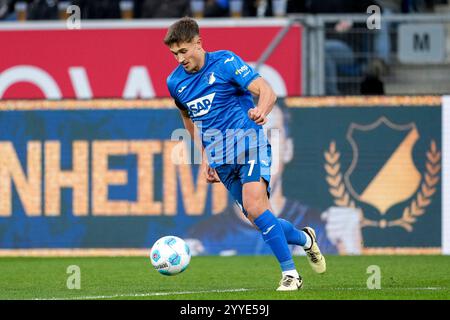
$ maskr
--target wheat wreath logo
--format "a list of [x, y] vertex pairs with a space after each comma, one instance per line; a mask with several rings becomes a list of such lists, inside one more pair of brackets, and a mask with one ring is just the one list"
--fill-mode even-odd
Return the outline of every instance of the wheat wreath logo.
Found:
[[[375, 208], [381, 216], [381, 220], [372, 220], [364, 217], [362, 223], [363, 228], [369, 226], [382, 228], [398, 226], [403, 228], [409, 232], [413, 231], [413, 225], [420, 217], [426, 213], [426, 208], [431, 204], [439, 179], [441, 153], [439, 152], [435, 141], [431, 140], [429, 148], [425, 155], [426, 159], [424, 172], [420, 173], [413, 162], [413, 148], [419, 137], [419, 133], [414, 123], [403, 125], [394, 124], [385, 117], [381, 117], [375, 122], [369, 125], [351, 124], [347, 133], [347, 139], [352, 147], [353, 153], [353, 159], [347, 171], [343, 175], [340, 159], [341, 155], [335, 141], [331, 141], [328, 150], [324, 151], [326, 178], [330, 193], [333, 197], [335, 205], [345, 207], [358, 208], [357, 203], [365, 203]], [[397, 219], [388, 220], [388, 212], [393, 206], [408, 201], [403, 210], [402, 216]], [[382, 150], [375, 146], [380, 143], [386, 144]]]

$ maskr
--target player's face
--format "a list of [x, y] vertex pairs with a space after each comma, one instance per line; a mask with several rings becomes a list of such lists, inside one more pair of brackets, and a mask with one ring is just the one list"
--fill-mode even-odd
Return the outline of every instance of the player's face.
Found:
[[170, 46], [170, 50], [173, 54], [178, 63], [182, 65], [184, 69], [188, 72], [195, 72], [199, 70], [202, 66], [203, 56], [202, 58], [203, 49], [202, 51], [201, 41], [199, 37], [195, 37], [191, 42], [175, 43]]

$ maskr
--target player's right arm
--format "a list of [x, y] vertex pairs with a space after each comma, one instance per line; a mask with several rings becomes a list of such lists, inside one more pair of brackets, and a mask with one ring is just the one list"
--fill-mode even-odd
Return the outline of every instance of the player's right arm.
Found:
[[175, 104], [179, 110], [183, 124], [185, 128], [189, 133], [194, 142], [202, 151], [202, 164], [201, 162], [202, 169], [208, 183], [214, 183], [220, 181], [216, 171], [208, 165], [207, 158], [205, 152], [200, 136], [196, 127], [189, 115], [188, 109], [177, 99], [177, 95], [175, 93], [175, 83], [173, 80], [171, 75], [167, 80], [167, 85], [169, 92], [171, 96], [174, 100]]
[[190, 118], [187, 110], [179, 108], [183, 124], [185, 128], [189, 133], [194, 142], [202, 151], [202, 170], [205, 175], [206, 179], [208, 183], [212, 183], [221, 182], [215, 170], [208, 165], [208, 163], [204, 148], [201, 142], [200, 136], [198, 133], [197, 129], [194, 124]]
[[198, 139], [196, 139], [197, 136], [195, 132], [195, 126], [193, 122], [191, 120], [188, 114], [188, 111], [184, 109], [179, 109], [181, 116], [183, 124], [185, 128], [189, 133], [192, 138], [197, 145]]

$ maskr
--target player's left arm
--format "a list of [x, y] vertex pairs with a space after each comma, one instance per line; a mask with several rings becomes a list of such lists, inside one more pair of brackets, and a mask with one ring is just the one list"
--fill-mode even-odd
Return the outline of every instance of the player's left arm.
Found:
[[267, 121], [267, 115], [271, 112], [274, 105], [276, 101], [277, 97], [275, 93], [271, 87], [265, 79], [261, 77], [258, 77], [249, 84], [247, 88], [253, 95], [258, 96], [258, 102], [256, 107], [249, 110], [248, 114], [251, 120], [253, 120], [256, 124], [260, 125], [264, 125]]

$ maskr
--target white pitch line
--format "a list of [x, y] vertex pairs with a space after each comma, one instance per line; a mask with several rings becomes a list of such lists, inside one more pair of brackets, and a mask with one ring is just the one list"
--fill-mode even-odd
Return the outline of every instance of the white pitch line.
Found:
[[[240, 292], [244, 292], [260, 290], [265, 290], [263, 289], [253, 289], [240, 288], [236, 289], [213, 290], [195, 291], [169, 292], [157, 292], [138, 294], [120, 294], [110, 295], [88, 296], [69, 297], [61, 298], [54, 297], [50, 298], [35, 298], [31, 300], [74, 300], [107, 299], [117, 298], [134, 297], [138, 298], [147, 297], [157, 296], [180, 295], [198, 294], [205, 293], [217, 293]], [[391, 287], [371, 290], [371, 289], [360, 287], [362, 288], [334, 288], [331, 290], [342, 290], [369, 291], [376, 291], [399, 290], [450, 290], [450, 288], [444, 287], [427, 287], [395, 288]], [[299, 291], [319, 290], [323, 290], [323, 288], [304, 288]]]
[[106, 299], [126, 297], [146, 297], [157, 296], [180, 295], [196, 294], [207, 293], [217, 293], [238, 292], [242, 292], [256, 290], [258, 289], [252, 289], [240, 288], [238, 289], [211, 290], [199, 291], [193, 291], [171, 292], [157, 292], [138, 294], [120, 294], [110, 295], [88, 296], [71, 297], [59, 298], [54, 297], [50, 298], [35, 298], [32, 300], [78, 300], [101, 299]]
[[[380, 289], [369, 289], [366, 287], [357, 288], [353, 288], [349, 287], [350, 288], [334, 288], [331, 290], [352, 290], [365, 291], [369, 291], [398, 290], [450, 290], [450, 288], [442, 287], [409, 287], [411, 288], [404, 287], [406, 288], [398, 287], [389, 287], [385, 288], [381, 287]], [[314, 290], [323, 290], [323, 288], [314, 288]]]

